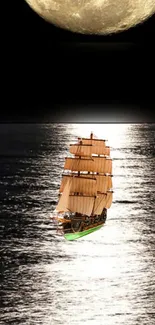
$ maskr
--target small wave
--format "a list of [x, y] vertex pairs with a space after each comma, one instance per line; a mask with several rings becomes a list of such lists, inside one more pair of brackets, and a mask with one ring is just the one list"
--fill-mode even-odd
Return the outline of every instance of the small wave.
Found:
[[117, 200], [112, 203], [117, 203], [128, 204], [132, 204], [136, 203], [136, 201], [124, 200]]

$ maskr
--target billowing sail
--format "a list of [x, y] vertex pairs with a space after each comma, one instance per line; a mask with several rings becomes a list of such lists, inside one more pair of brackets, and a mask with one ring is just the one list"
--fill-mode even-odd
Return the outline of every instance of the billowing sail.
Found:
[[93, 165], [93, 170], [91, 171], [95, 172], [95, 171], [99, 173], [110, 173], [111, 171], [111, 159], [109, 159], [102, 157], [93, 157], [94, 164]]
[[106, 159], [105, 166], [105, 171], [106, 169], [105, 173], [112, 174], [112, 159]]
[[101, 146], [92, 146], [92, 154], [103, 155], [110, 156], [110, 147], [106, 146], [105, 147]]
[[107, 192], [107, 196], [105, 208], [108, 209], [110, 208], [112, 203], [113, 197], [113, 192]]
[[93, 163], [92, 159], [86, 158], [88, 159], [69, 158], [70, 157], [66, 158], [65, 163], [64, 169], [67, 169], [73, 171], [91, 171], [92, 167], [92, 161]]
[[92, 146], [90, 145], [85, 145], [73, 144], [75, 145], [70, 145], [70, 153], [74, 154], [78, 156], [91, 156], [92, 152]]
[[63, 191], [62, 195], [61, 195], [57, 206], [56, 207], [55, 211], [61, 213], [70, 211], [68, 210], [68, 206], [69, 198], [71, 183], [72, 182], [68, 179], [65, 185], [64, 191]]
[[112, 188], [113, 186], [112, 181], [112, 177], [111, 176], [107, 176], [108, 178], [108, 183], [107, 190], [113, 189]]
[[112, 169], [112, 164], [111, 159], [108, 159], [104, 157], [92, 157], [92, 159], [87, 158], [87, 159], [72, 158], [68, 157], [69, 158], [66, 158], [64, 169], [67, 169], [73, 171], [86, 171], [102, 173], [111, 173]]
[[77, 193], [75, 192], [81, 193], [87, 195], [96, 195], [97, 193], [96, 179], [91, 177], [91, 178], [84, 175], [83, 176], [74, 176], [76, 175], [70, 176], [67, 175], [63, 176], [60, 188], [60, 193], [64, 191], [66, 183], [67, 183], [68, 179], [70, 179], [71, 185], [70, 189], [70, 193]]
[[[93, 174], [87, 174], [87, 178], [92, 178], [96, 179], [96, 183], [97, 191], [100, 192], [105, 193], [112, 188], [112, 177], [109, 175], [105, 175], [99, 174], [101, 175]], [[82, 174], [81, 173], [80, 177], [86, 177], [86, 175]]]
[[87, 144], [73, 144], [75, 145], [70, 145], [70, 153], [71, 153], [78, 156], [87, 156], [89, 157], [94, 154], [99, 155], [105, 155], [109, 156], [110, 154], [110, 147], [103, 145], [105, 146], [98, 145], [98, 146]]
[[103, 210], [103, 208], [105, 208], [107, 200], [107, 194], [101, 194], [97, 195], [97, 196], [95, 200], [95, 206], [94, 204], [93, 214], [95, 215], [101, 215], [101, 214]]
[[112, 185], [111, 187], [112, 182], [111, 180], [111, 176], [105, 175], [106, 176], [102, 175], [95, 175], [97, 183], [97, 191], [104, 193], [106, 193], [110, 188], [111, 190]]
[[77, 195], [73, 196], [70, 196], [69, 199], [69, 204], [68, 206], [70, 211], [73, 212], [77, 212], [85, 215], [90, 216], [92, 212], [95, 198], [90, 196], [84, 196]]
[[[55, 211], [60, 213], [69, 212], [78, 212], [89, 216], [91, 215], [94, 203], [95, 196], [91, 196], [75, 195], [70, 195], [72, 183], [72, 179], [70, 178], [69, 180], [68, 178], [64, 186], [64, 191], [63, 191], [58, 203], [57, 207], [56, 207]], [[93, 180], [92, 180], [93, 182], [95, 181]]]

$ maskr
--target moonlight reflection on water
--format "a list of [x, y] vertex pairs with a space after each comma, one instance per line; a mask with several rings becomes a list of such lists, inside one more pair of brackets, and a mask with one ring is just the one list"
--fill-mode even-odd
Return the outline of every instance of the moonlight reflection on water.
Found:
[[[0, 143], [0, 166], [1, 170], [0, 181], [0, 198], [1, 202], [0, 223], [1, 275], [1, 312], [0, 324], [45, 325], [73, 324], [80, 325], [84, 323], [88, 325], [104, 324], [109, 325], [125, 324], [130, 325], [154, 325], [155, 311], [155, 278], [154, 273], [155, 253], [154, 234], [155, 230], [153, 204], [154, 206], [154, 162], [155, 124], [142, 124], [104, 125], [61, 124], [45, 125], [9, 125], [0, 127], [0, 136], [5, 140]], [[106, 225], [99, 231], [73, 242], [68, 242], [62, 237], [56, 235], [55, 227], [51, 222], [49, 218], [57, 203], [57, 196], [65, 157], [68, 153], [68, 145], [75, 140], [77, 136], [89, 136], [91, 130], [99, 137], [107, 139], [111, 149], [111, 156], [113, 160], [113, 173], [114, 197], [112, 206], [109, 210]]]

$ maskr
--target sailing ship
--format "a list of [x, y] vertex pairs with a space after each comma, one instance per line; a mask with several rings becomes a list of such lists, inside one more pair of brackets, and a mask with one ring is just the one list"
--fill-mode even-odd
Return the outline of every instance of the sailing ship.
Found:
[[107, 209], [109, 209], [112, 203], [113, 196], [112, 183], [112, 160], [110, 157], [110, 147], [106, 145], [106, 140], [96, 138], [91, 131], [90, 138], [79, 138], [76, 144], [70, 144], [70, 156], [65, 158], [64, 171], [63, 173], [59, 191], [59, 198], [58, 203], [54, 211], [56, 215], [53, 220], [57, 220], [57, 231], [63, 235], [66, 240], [74, 240], [91, 233], [101, 228], [105, 223], [107, 216]]

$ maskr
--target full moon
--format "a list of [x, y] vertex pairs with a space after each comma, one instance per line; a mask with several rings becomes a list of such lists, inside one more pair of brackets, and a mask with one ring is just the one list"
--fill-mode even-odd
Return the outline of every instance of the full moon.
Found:
[[35, 11], [43, 18], [47, 21], [61, 28], [69, 30], [73, 32], [85, 34], [95, 34], [104, 35], [119, 32], [125, 30], [142, 22], [150, 16], [155, 13], [155, 0], [25, 0], [31, 7]]

